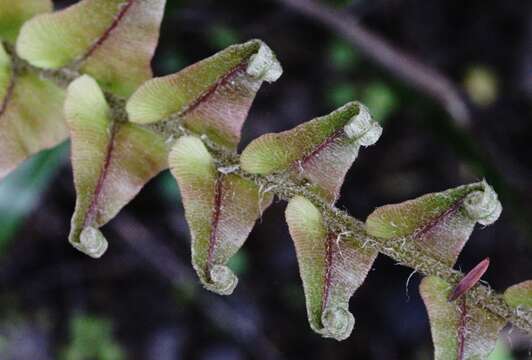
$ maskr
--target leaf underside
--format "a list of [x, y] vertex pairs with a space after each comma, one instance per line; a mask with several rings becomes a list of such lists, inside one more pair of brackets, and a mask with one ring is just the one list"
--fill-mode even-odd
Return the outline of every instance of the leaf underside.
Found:
[[432, 193], [402, 203], [384, 206], [376, 209], [367, 219], [366, 223], [368, 233], [379, 238], [413, 241], [431, 255], [450, 266], [453, 266], [464, 245], [469, 238], [477, 222], [483, 225], [488, 225], [494, 222], [500, 215], [502, 208], [493, 189], [483, 181], [483, 182], [462, 186], [438, 193]]
[[428, 312], [435, 351], [435, 360], [479, 360], [486, 359], [495, 347], [499, 332], [505, 325], [504, 320], [477, 306], [471, 306], [471, 300], [466, 296], [454, 302], [449, 302], [448, 297], [452, 290], [452, 286], [440, 278], [434, 276], [424, 278], [420, 286], [420, 292]]
[[[184, 136], [175, 141], [168, 156], [171, 137], [166, 129], [183, 127], [229, 150], [235, 150], [239, 143], [241, 130], [257, 92], [264, 81], [273, 82], [282, 75], [282, 68], [270, 48], [258, 39], [232, 46], [175, 74], [151, 80], [152, 75], [150, 63], [158, 41], [165, 0], [83, 0], [61, 11], [53, 12], [51, 0], [0, 1], [0, 40], [16, 45], [18, 55], [34, 66], [49, 69], [67, 67], [86, 74], [70, 84], [66, 93], [51, 82], [40, 78], [30, 67], [14, 70], [2, 43], [0, 51], [0, 179], [30, 155], [58, 144], [70, 133], [72, 145], [72, 162], [77, 198], [69, 240], [76, 248], [93, 257], [100, 257], [109, 245], [99, 229], [119, 212], [151, 178], [169, 165], [182, 193], [186, 217], [192, 236], [192, 264], [205, 288], [221, 294], [232, 294], [238, 280], [226, 263], [242, 246], [262, 212], [272, 203], [273, 195], [264, 192], [252, 181], [233, 173], [234, 169], [221, 168], [198, 137]], [[375, 144], [383, 129], [372, 120], [367, 109], [359, 103], [350, 103], [336, 111], [279, 134], [267, 134], [253, 141], [242, 153], [240, 166], [247, 172], [260, 175], [283, 174], [298, 184], [302, 184], [331, 205], [337, 200], [346, 173], [358, 154], [360, 147]], [[296, 196], [287, 205], [286, 218], [296, 250], [311, 328], [322, 336], [342, 340], [351, 334], [355, 320], [349, 309], [349, 300], [365, 279], [378, 253], [344, 238], [353, 235], [331, 231], [317, 207], [304, 197]], [[502, 208], [493, 189], [483, 181], [377, 209], [367, 219], [367, 232], [378, 238], [413, 241], [433, 257], [452, 267], [477, 222], [487, 226], [498, 218]], [[457, 301], [447, 301], [453, 288], [439, 277], [427, 277], [421, 282], [420, 291], [429, 315], [437, 360], [487, 358], [505, 321], [473, 304], [466, 290], [481, 277], [480, 272], [468, 280]], [[503, 297], [510, 306], [527, 311], [532, 308], [532, 284], [530, 280], [508, 288]], [[107, 102], [104, 90], [129, 99], [126, 108], [129, 119]]]
[[303, 282], [309, 320], [312, 329], [323, 336], [341, 340], [345, 339], [351, 334], [354, 324], [354, 317], [349, 311], [349, 300], [356, 290], [364, 281], [377, 255], [376, 251], [359, 247], [354, 242], [342, 240], [342, 234], [329, 232], [325, 225], [320, 212], [311, 202], [302, 197], [295, 197], [289, 203], [286, 210], [286, 218], [291, 236], [294, 242], [301, 276]]
[[529, 280], [516, 284], [510, 287], [506, 290], [504, 294], [504, 298], [507, 304], [515, 308], [518, 308], [527, 311], [532, 311], [532, 280]]
[[257, 92], [263, 81], [273, 82], [281, 75], [282, 70], [274, 55], [267, 45], [257, 39], [243, 44], [234, 45], [175, 74], [148, 81], [135, 92], [127, 104], [128, 115], [132, 122], [144, 124], [157, 122], [170, 117], [181, 125], [222, 145], [231, 148], [236, 148], [239, 142], [241, 129]]
[[308, 181], [312, 185], [312, 189], [332, 204], [337, 198], [346, 173], [357, 156], [361, 145], [366, 146], [374, 144], [380, 136], [382, 128], [372, 120], [367, 109], [362, 104], [352, 102], [327, 115], [302, 124], [293, 129], [276, 134], [267, 134], [260, 137], [249, 144], [243, 152], [241, 158], [241, 165], [243, 169], [251, 173], [264, 175], [286, 172], [299, 181]]
[[134, 124], [119, 122], [111, 118], [111, 111], [98, 84], [91, 77], [84, 75], [70, 84], [65, 103], [65, 114], [71, 135], [72, 151], [72, 164], [77, 195], [76, 208], [73, 216], [69, 241], [80, 250], [95, 258], [101, 256], [107, 247], [107, 243], [98, 229], [116, 215], [120, 209], [130, 201], [151, 178], [167, 167], [167, 148], [161, 138], [153, 133]]
[[192, 238], [192, 261], [194, 268], [203, 284], [207, 289], [222, 294], [228, 294], [232, 293], [237, 283], [237, 278], [227, 266], [229, 260], [244, 243], [253, 227], [256, 220], [272, 201], [272, 196], [267, 194], [261, 194], [257, 186], [251, 181], [230, 173], [225, 173], [218, 171], [211, 156], [203, 143], [198, 138], [186, 136], [179, 139], [173, 147], [169, 157], [170, 168], [179, 185]]
[[51, 11], [53, 7], [51, 0], [0, 0], [0, 40], [4, 40], [14, 44], [18, 35], [18, 34], [23, 23], [37, 14]]
[[15, 75], [9, 57], [1, 44], [0, 47], [0, 155], [0, 180], [28, 157], [44, 149], [53, 147], [63, 141], [67, 135], [67, 131], [63, 119], [63, 111], [64, 91], [51, 82], [43, 79], [29, 70]]
[[150, 63], [158, 41], [160, 24], [162, 19], [165, 4], [165, 0], [83, 0], [63, 10], [37, 16], [25, 23], [21, 30], [17, 43], [17, 53], [33, 65], [44, 68], [57, 68], [65, 66], [73, 66], [79, 68], [81, 72], [93, 76], [104, 89], [121, 96], [128, 96], [141, 84], [152, 76]]

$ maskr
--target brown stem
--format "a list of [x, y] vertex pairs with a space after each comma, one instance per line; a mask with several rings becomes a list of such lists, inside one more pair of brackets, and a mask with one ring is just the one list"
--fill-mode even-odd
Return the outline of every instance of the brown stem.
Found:
[[[330, 204], [304, 186], [290, 181], [283, 174], [263, 176], [248, 173], [240, 169], [235, 174], [251, 180], [261, 188], [269, 190], [283, 200], [288, 201], [296, 195], [304, 196], [314, 204], [321, 212], [327, 226], [331, 232], [351, 234], [342, 238], [345, 241], [354, 241], [360, 246], [367, 246], [393, 259], [400, 264], [411, 268], [424, 275], [433, 275], [438, 276], [454, 286], [463, 278], [464, 274], [454, 269], [427, 253], [409, 238], [399, 241], [395, 239], [381, 239], [370, 236], [366, 231], [364, 223]], [[469, 290], [470, 298], [475, 301], [467, 306], [477, 306], [490, 312], [496, 316], [509, 322], [532, 335], [532, 312], [519, 313], [506, 304], [502, 296], [494, 293], [491, 289], [483, 285], [479, 284]], [[16, 56], [13, 52], [9, 52], [16, 66], [25, 66], [63, 87], [69, 86], [66, 80], [75, 78], [80, 75], [68, 68], [50, 71], [33, 67]], [[217, 164], [221, 166], [231, 166], [239, 163], [239, 155], [229, 151], [206, 138], [201, 136], [202, 140], [209, 149]], [[160, 134], [167, 138], [172, 135], [176, 138], [185, 135], [198, 135], [189, 130], [184, 129], [173, 121], [171, 126], [159, 126], [160, 123], [169, 124], [171, 119], [175, 121], [177, 116], [173, 115], [159, 123], [144, 126], [145, 128]], [[116, 107], [113, 112], [113, 116], [124, 116], [126, 100], [106, 92], [106, 98], [112, 102], [112, 107]], [[296, 3], [310, 3], [302, 0], [279, 0]]]

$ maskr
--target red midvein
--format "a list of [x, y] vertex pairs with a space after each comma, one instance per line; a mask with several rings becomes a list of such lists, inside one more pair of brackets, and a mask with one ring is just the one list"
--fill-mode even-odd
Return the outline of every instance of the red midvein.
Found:
[[323, 314], [327, 305], [329, 298], [329, 293], [330, 287], [332, 280], [332, 272], [334, 249], [334, 244], [335, 236], [332, 232], [327, 235], [326, 244], [325, 267], [324, 280], [322, 300], [322, 304], [321, 313]]
[[416, 238], [420, 238], [424, 235], [428, 233], [441, 222], [444, 218], [453, 214], [457, 211], [462, 204], [464, 198], [461, 198], [452, 205], [451, 207], [441, 214], [433, 219], [426, 225], [418, 231], [416, 233], [414, 236]]
[[317, 155], [318, 153], [322, 151], [339, 137], [343, 134], [344, 131], [342, 127], [330, 135], [321, 143], [308, 154], [306, 155], [300, 160], [299, 165], [302, 167], [313, 157]]
[[79, 62], [83, 62], [84, 61], [93, 54], [96, 49], [100, 46], [107, 40], [114, 29], [117, 28], [120, 22], [126, 14], [132, 5], [135, 0], [127, 0], [122, 6], [119, 13], [117, 15], [113, 20], [111, 24], [99, 38], [95, 42], [80, 59]]
[[180, 112], [179, 116], [182, 117], [194, 110], [209, 99], [216, 92], [218, 88], [228, 83], [232, 78], [236, 77], [237, 73], [245, 68], [248, 65], [245, 63], [240, 63], [228, 72], [221, 77], [203, 93], [193, 102], [188, 106]]
[[83, 227], [91, 225], [95, 220], [97, 212], [97, 207], [98, 203], [110, 165], [114, 148], [114, 142], [117, 129], [119, 125], [114, 121], [110, 128], [111, 134], [107, 148], [106, 155], [99, 177], [98, 181], [93, 194], [89, 208], [86, 215]]
[[219, 221], [221, 213], [221, 206], [223, 191], [223, 175], [219, 175], [217, 178], [215, 183], [214, 204], [212, 215], [211, 228], [211, 232], [209, 240], [208, 253], [206, 267], [206, 273], [209, 278], [210, 276], [210, 271], [214, 258], [214, 253], [216, 245], [217, 239], [217, 233]]
[[9, 102], [12, 97], [14, 92], [15, 82], [15, 76], [12, 74], [10, 78], [7, 90], [3, 100], [1, 104], [0, 105], [0, 116], [2, 116], [6, 110]]

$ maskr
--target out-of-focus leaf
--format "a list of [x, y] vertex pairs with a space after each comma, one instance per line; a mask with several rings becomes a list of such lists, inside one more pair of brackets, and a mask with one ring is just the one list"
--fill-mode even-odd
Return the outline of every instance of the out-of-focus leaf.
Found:
[[433, 193], [400, 203], [377, 208], [367, 219], [366, 223], [368, 233], [377, 237], [388, 239], [394, 238], [398, 241], [404, 241], [408, 239], [418, 242], [426, 251], [448, 265], [453, 265], [473, 230], [475, 224], [488, 225], [497, 220], [500, 215], [502, 208], [495, 192], [486, 182], [481, 182], [462, 186], [438, 193]]
[[63, 10], [49, 14], [42, 14], [30, 20], [22, 27], [17, 43], [17, 51], [20, 56], [36, 66], [46, 68], [57, 68], [69, 65], [79, 66], [81, 71], [94, 77], [107, 90], [123, 96], [128, 96], [141, 84], [152, 76], [150, 63], [158, 41], [160, 24], [163, 15], [165, 0], [83, 0]]
[[329, 57], [331, 62], [333, 66], [340, 70], [346, 70], [355, 68], [360, 62], [360, 57], [356, 50], [352, 45], [345, 41], [340, 39], [336, 39], [331, 45], [329, 51]]
[[231, 294], [239, 280], [227, 266], [228, 260], [234, 255], [243, 244], [253, 227], [256, 220], [269, 205], [272, 199], [271, 195], [264, 195], [260, 193], [258, 187], [251, 181], [217, 168], [212, 157], [203, 143], [197, 138], [188, 136], [179, 138], [170, 153], [169, 160], [170, 168], [179, 185], [183, 200], [186, 218], [190, 228], [192, 237], [192, 263], [203, 284], [207, 289], [222, 294]]
[[208, 38], [210, 43], [217, 49], [222, 49], [239, 42], [239, 37], [235, 30], [234, 30], [229, 27], [222, 25], [215, 25], [210, 29]]
[[325, 95], [328, 99], [329, 103], [334, 107], [340, 107], [345, 104], [351, 101], [352, 99], [357, 98], [357, 89], [355, 85], [351, 83], [336, 83], [331, 88], [327, 89]]
[[532, 310], [532, 280], [529, 280], [516, 284], [510, 287], [506, 290], [504, 294], [504, 298], [507, 304], [513, 307], [518, 308], [525, 310]]
[[496, 346], [494, 350], [490, 355], [488, 359], [489, 360], [515, 360], [511, 353], [511, 352], [507, 345], [503, 342], [499, 340], [496, 345]]
[[424, 278], [420, 286], [420, 292], [428, 312], [435, 351], [435, 360], [477, 360], [486, 359], [495, 347], [499, 332], [505, 324], [503, 320], [485, 310], [468, 305], [467, 296], [455, 302], [449, 302], [448, 297], [452, 290], [452, 286], [440, 278], [432, 276]]
[[40, 13], [52, 11], [52, 0], [0, 0], [0, 39], [14, 43], [18, 35], [20, 29], [24, 22], [36, 15]]
[[235, 254], [235, 255], [231, 257], [227, 264], [230, 269], [237, 275], [244, 274], [247, 270], [249, 266], [249, 263], [248, 256], [245, 251], [240, 251]]
[[77, 249], [93, 257], [99, 257], [104, 253], [108, 245], [106, 240], [98, 229], [111, 219], [138, 193], [145, 183], [167, 166], [167, 151], [166, 146], [160, 137], [149, 131], [130, 123], [113, 121], [111, 117], [111, 110], [106, 102], [104, 95], [95, 80], [85, 74], [70, 84], [65, 104], [65, 115], [71, 133], [72, 151], [72, 163], [74, 174], [74, 181], [77, 194], [76, 208], [72, 219], [69, 240]]
[[11, 61], [4, 49], [0, 44], [0, 178], [1, 179], [29, 156], [42, 150], [57, 145], [66, 138], [67, 132], [63, 119], [63, 111], [64, 91], [49, 81], [41, 79], [38, 75], [28, 71], [17, 75], [12, 70]]
[[485, 66], [479, 65], [469, 68], [464, 80], [464, 87], [473, 102], [482, 107], [487, 107], [497, 100], [499, 89], [498, 81], [496, 73], [492, 70]]
[[329, 232], [318, 209], [309, 201], [302, 197], [295, 197], [290, 201], [286, 210], [286, 218], [291, 236], [294, 242], [305, 293], [309, 322], [312, 329], [323, 336], [343, 340], [349, 336], [353, 328], [355, 320], [353, 316], [349, 311], [349, 299], [365, 279], [377, 255], [376, 251], [356, 246], [355, 243], [342, 240], [342, 234]]
[[118, 360], [125, 359], [125, 355], [119, 344], [114, 339], [112, 325], [110, 320], [86, 315], [77, 315], [71, 320], [70, 327], [70, 342], [66, 349], [62, 353], [61, 359], [66, 360], [84, 360], [88, 359], [101, 360]]
[[167, 50], [163, 52], [160, 56], [156, 58], [157, 64], [156, 62], [155, 68], [159, 68], [161, 72], [166, 73], [173, 73], [184, 68], [187, 63], [186, 58], [184, 54], [176, 50]]
[[65, 159], [68, 148], [65, 144], [58, 147], [41, 153], [30, 159], [4, 179], [0, 184], [0, 255], [4, 253], [6, 247], [9, 241], [28, 215], [35, 207], [61, 164], [63, 159]]
[[165, 198], [165, 199], [173, 204], [177, 203], [181, 200], [181, 195], [178, 187], [174, 178], [169, 171], [164, 171], [164, 173], [159, 176], [158, 180], [158, 184], [162, 194]]
[[361, 96], [361, 101], [367, 105], [376, 120], [382, 124], [395, 109], [398, 101], [396, 96], [390, 86], [382, 82], [372, 82], [366, 86]]
[[127, 104], [127, 111], [132, 122], [144, 124], [157, 122], [171, 116], [182, 125], [198, 133], [207, 135], [210, 139], [228, 147], [235, 148], [239, 141], [241, 129], [255, 96], [263, 81], [272, 82], [278, 79], [282, 73], [282, 68], [269, 47], [259, 40], [253, 40], [243, 44], [232, 46], [175, 74], [148, 81], [135, 92]]
[[293, 129], [276, 134], [266, 134], [251, 142], [243, 152], [241, 158], [241, 165], [244, 170], [256, 174], [267, 174], [287, 172], [293, 177], [299, 180], [306, 180], [314, 185], [313, 189], [330, 202], [334, 202], [337, 198], [346, 173], [357, 156], [360, 146], [368, 146], [374, 144], [382, 134], [382, 129], [377, 123], [373, 121], [366, 107], [353, 101], [327, 115], [302, 124]]

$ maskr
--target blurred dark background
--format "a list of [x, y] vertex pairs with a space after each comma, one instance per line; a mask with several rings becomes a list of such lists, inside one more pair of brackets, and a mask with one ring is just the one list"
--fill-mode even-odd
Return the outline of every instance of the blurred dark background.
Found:
[[[0, 185], [0, 359], [160, 359], [240, 360], [253, 359], [431, 359], [433, 351], [427, 317], [417, 289], [420, 278], [416, 273], [407, 284], [411, 271], [380, 255], [364, 284], [350, 302], [357, 322], [352, 337], [342, 342], [323, 339], [309, 329], [294, 249], [282, 216], [286, 204], [278, 201], [267, 211], [231, 265], [241, 279], [233, 296], [221, 298], [200, 288], [190, 265], [189, 235], [177, 186], [168, 172], [156, 177], [104, 230], [111, 245], [106, 255], [97, 262], [74, 250], [66, 241], [75, 200], [67, 144], [32, 158]], [[355, 99], [363, 101], [385, 128], [378, 145], [362, 150], [345, 183], [339, 206], [362, 220], [376, 207], [486, 178], [500, 195], [505, 210], [499, 222], [485, 229], [477, 228], [456, 265], [466, 271], [488, 255], [492, 262], [485, 278], [496, 291], [532, 277], [532, 163], [530, 159], [532, 134], [532, 1], [507, 0], [353, 0], [320, 2], [346, 14], [366, 29], [422, 63], [434, 68], [456, 87], [470, 114], [466, 123], [455, 120], [438, 101], [382, 67], [330, 27], [278, 1], [210, 0], [169, 0], [154, 65], [156, 75], [170, 74], [231, 44], [261, 37], [277, 54], [286, 72], [278, 82], [262, 87], [246, 124], [242, 146], [263, 133], [288, 129]], [[492, 360], [530, 359], [530, 340], [515, 330], [505, 334]], [[76, 1], [56, 1], [57, 9]]]

